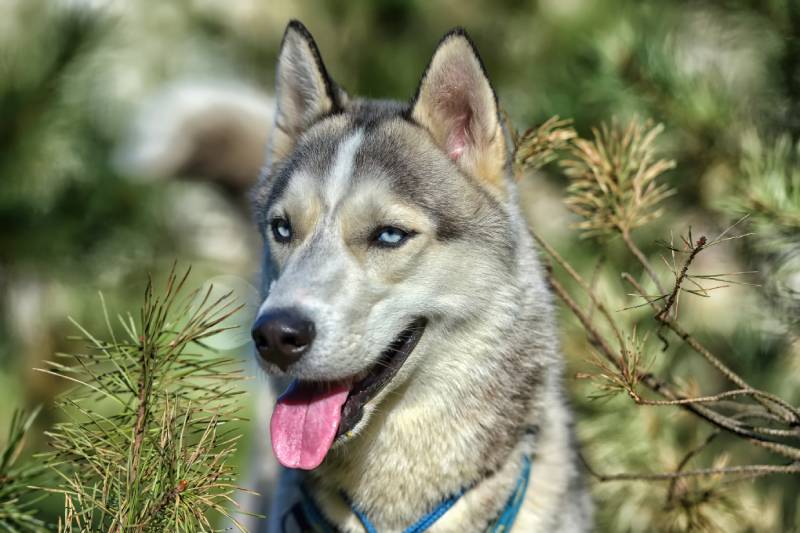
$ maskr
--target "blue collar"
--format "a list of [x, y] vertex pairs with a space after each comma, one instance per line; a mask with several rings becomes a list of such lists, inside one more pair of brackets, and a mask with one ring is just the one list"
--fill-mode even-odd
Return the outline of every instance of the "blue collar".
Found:
[[[302, 501], [293, 507], [283, 518], [284, 524], [283, 528], [286, 533], [286, 521], [289, 516], [293, 517], [301, 531], [319, 533], [336, 533], [336, 529], [324, 516], [307, 490], [301, 486]], [[488, 527], [487, 532], [495, 533], [508, 532], [512, 526], [524, 501], [531, 470], [531, 459], [526, 454], [523, 458], [523, 466], [514, 489], [500, 513], [499, 517]], [[441, 502], [431, 511], [403, 531], [403, 533], [421, 533], [427, 530], [440, 518], [462, 497], [467, 490], [463, 489]], [[359, 520], [367, 533], [378, 533], [375, 527], [364, 513], [343, 493], [342, 495], [354, 514]]]

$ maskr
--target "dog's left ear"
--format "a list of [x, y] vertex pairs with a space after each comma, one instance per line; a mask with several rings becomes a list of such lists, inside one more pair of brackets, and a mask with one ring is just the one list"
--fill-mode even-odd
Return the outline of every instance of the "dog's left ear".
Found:
[[422, 79], [412, 106], [411, 116], [418, 123], [428, 129], [437, 145], [465, 172], [475, 178], [494, 192], [502, 194], [504, 190], [504, 175], [507, 158], [504, 134], [500, 122], [496, 97], [475, 46], [463, 30], [457, 29], [446, 35], [439, 45]]
[[323, 62], [317, 45], [312, 36], [303, 24], [296, 20], [291, 20], [287, 26], [281, 45], [276, 76], [276, 101], [277, 105], [274, 130], [270, 143], [270, 154], [273, 160], [280, 160], [289, 155], [299, 136], [316, 121], [326, 115], [341, 110], [347, 99], [346, 93], [331, 79]]

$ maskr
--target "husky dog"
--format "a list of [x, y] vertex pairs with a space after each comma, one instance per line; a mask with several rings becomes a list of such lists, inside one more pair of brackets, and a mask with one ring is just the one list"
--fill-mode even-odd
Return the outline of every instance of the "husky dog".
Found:
[[410, 103], [352, 98], [329, 77], [313, 38], [302, 24], [292, 20], [285, 31], [278, 60], [275, 123], [264, 174], [254, 193], [256, 215], [265, 243], [265, 298], [252, 331], [260, 367], [290, 384], [274, 408], [269, 427], [274, 454], [284, 468], [269, 518], [271, 531], [575, 532], [591, 529], [591, 505], [578, 464], [570, 414], [562, 390], [562, 365], [552, 303], [510, 172], [510, 144], [499, 117], [496, 97], [474, 45], [463, 30], [454, 30], [442, 39]]

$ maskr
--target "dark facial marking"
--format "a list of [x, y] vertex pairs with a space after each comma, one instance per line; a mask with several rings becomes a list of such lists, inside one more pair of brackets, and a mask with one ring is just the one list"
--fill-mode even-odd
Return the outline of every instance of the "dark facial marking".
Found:
[[272, 205], [280, 199], [286, 191], [293, 175], [300, 170], [304, 170], [314, 175], [320, 176], [324, 174], [334, 157], [340, 140], [338, 135], [331, 135], [324, 132], [327, 126], [320, 121], [316, 128], [310, 129], [306, 135], [302, 136], [291, 155], [287, 159], [276, 164], [270, 175], [263, 175], [256, 189], [254, 197], [254, 209], [258, 224], [262, 234], [269, 222], [266, 217], [267, 213]]

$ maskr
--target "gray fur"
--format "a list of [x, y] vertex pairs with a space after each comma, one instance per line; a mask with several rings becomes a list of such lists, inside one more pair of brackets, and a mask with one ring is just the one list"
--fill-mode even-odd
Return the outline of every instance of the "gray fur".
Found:
[[[570, 413], [562, 389], [562, 363], [552, 302], [531, 237], [517, 202], [516, 186], [507, 171], [498, 189], [460, 160], [461, 149], [479, 150], [479, 139], [502, 144], [503, 139], [474, 130], [450, 157], [435, 134], [413, 118], [420, 104], [348, 99], [329, 79], [316, 54], [289, 54], [292, 61], [308, 62], [295, 70], [305, 72], [315, 65], [335, 106], [316, 116], [290, 142], [291, 152], [269, 163], [254, 194], [256, 217], [266, 241], [265, 265], [267, 297], [261, 310], [286, 306], [299, 307], [317, 323], [318, 338], [303, 359], [284, 372], [265, 363], [270, 375], [318, 380], [342, 379], [368, 369], [396, 334], [415, 316], [426, 316], [430, 323], [416, 348], [389, 385], [374, 399], [353, 434], [337, 441], [321, 466], [307, 474], [283, 473], [281, 489], [270, 512], [274, 532], [293, 495], [294, 486], [303, 476], [326, 515], [344, 532], [363, 531], [339, 495], [342, 490], [384, 531], [401, 531], [450, 494], [473, 487], [430, 531], [483, 531], [500, 512], [517, 479], [523, 453], [534, 457], [530, 486], [513, 532], [548, 531], [578, 532], [591, 530], [591, 505], [579, 466]], [[365, 241], [370, 225], [381, 222], [394, 207], [420, 228], [420, 234], [397, 251], [375, 251]], [[270, 219], [280, 212], [298, 221], [298, 238], [290, 245], [278, 245], [269, 238]], [[487, 91], [477, 88], [464, 93], [495, 113], [497, 103], [486, 101]], [[462, 33], [446, 38], [441, 46], [459, 46], [471, 53]], [[480, 117], [465, 127], [478, 128], [495, 122]], [[316, 51], [316, 45], [302, 46], [295, 49]], [[310, 36], [304, 31], [286, 41]], [[463, 78], [471, 82], [478, 76], [473, 72]]]

